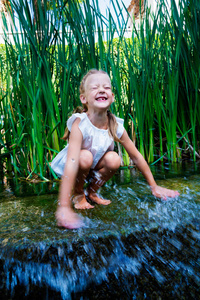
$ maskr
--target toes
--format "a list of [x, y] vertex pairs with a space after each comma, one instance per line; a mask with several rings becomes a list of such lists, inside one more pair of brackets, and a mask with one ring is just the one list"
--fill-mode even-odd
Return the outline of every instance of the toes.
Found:
[[86, 209], [94, 208], [94, 206], [93, 206], [88, 203], [87, 202]]
[[91, 205], [87, 202], [85, 203], [76, 203], [75, 206], [76, 209], [90, 209], [95, 207]]
[[93, 197], [88, 198], [93, 202], [97, 204], [104, 205], [108, 205], [112, 202], [109, 200], [108, 200], [96, 197], [95, 198]]
[[105, 200], [104, 205], [108, 205], [112, 202], [110, 200]]
[[63, 227], [67, 229], [77, 229], [83, 227], [84, 225], [83, 221], [80, 219], [81, 220], [69, 221], [57, 221], [57, 226], [59, 227]]

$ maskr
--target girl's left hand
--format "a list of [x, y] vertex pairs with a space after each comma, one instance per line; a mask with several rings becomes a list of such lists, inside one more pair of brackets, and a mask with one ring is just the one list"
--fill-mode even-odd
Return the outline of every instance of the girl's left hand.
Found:
[[172, 190], [156, 185], [155, 186], [151, 187], [153, 186], [150, 187], [153, 195], [158, 198], [160, 198], [164, 200], [167, 200], [168, 197], [173, 198], [174, 198], [180, 195], [178, 191]]

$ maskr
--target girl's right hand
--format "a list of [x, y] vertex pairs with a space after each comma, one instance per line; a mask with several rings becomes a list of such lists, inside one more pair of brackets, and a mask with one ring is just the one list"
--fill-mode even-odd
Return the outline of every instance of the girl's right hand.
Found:
[[63, 206], [58, 206], [56, 213], [57, 226], [62, 227], [69, 229], [77, 229], [84, 226], [83, 220], [79, 217], [79, 215], [74, 212], [72, 208]]

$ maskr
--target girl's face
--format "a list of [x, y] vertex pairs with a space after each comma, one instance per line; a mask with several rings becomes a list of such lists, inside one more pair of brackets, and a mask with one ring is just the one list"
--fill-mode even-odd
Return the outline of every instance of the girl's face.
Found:
[[112, 92], [111, 84], [109, 76], [106, 74], [100, 73], [96, 73], [98, 74], [93, 74], [91, 75], [86, 79], [84, 87], [85, 87], [85, 91], [84, 93], [80, 95], [80, 98], [81, 102], [87, 106], [88, 110], [92, 109], [92, 108], [96, 110], [107, 110], [113, 102], [114, 100], [114, 95]]

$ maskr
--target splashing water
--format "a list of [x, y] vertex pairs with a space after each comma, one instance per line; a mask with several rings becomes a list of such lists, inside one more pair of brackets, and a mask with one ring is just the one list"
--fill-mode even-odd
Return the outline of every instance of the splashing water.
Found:
[[200, 185], [200, 175], [182, 176], [156, 180], [160, 185], [179, 190], [180, 197], [163, 201], [154, 198], [151, 194], [149, 188], [141, 178], [130, 174], [121, 173], [116, 176], [115, 180], [106, 184], [100, 191], [103, 197], [113, 201], [109, 206], [95, 206], [93, 210], [78, 211], [85, 218], [85, 227], [77, 230], [68, 230], [57, 228], [54, 214], [57, 203], [57, 194], [26, 197], [2, 197], [0, 205], [1, 225], [0, 243], [1, 247], [0, 256], [0, 275], [1, 279], [0, 294], [1, 299], [16, 299], [35, 298], [38, 293], [46, 299], [163, 299], [167, 297], [171, 299], [198, 299], [200, 290]]

